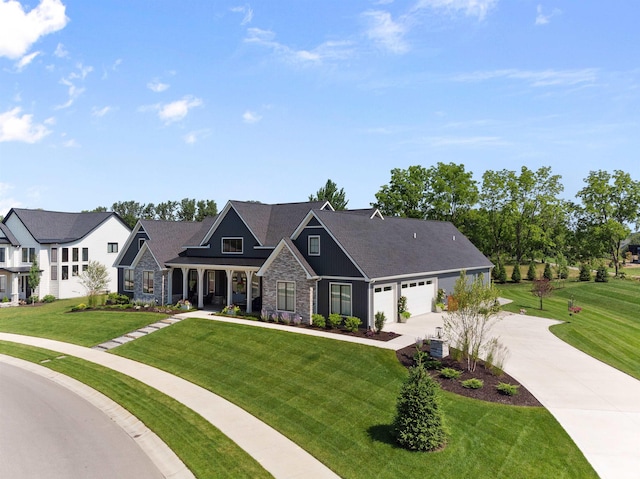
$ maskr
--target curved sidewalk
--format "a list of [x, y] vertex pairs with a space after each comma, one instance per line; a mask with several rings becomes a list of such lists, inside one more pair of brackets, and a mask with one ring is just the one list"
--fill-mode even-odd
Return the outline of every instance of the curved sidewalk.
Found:
[[286, 437], [237, 406], [203, 388], [171, 374], [141, 363], [121, 357], [88, 348], [53, 340], [7, 333], [0, 333], [0, 340], [14, 342], [48, 349], [77, 357], [109, 368], [134, 378], [172, 397], [202, 416], [249, 454], [276, 478], [293, 479], [309, 477], [320, 478], [338, 478], [338, 476], [312, 456]]

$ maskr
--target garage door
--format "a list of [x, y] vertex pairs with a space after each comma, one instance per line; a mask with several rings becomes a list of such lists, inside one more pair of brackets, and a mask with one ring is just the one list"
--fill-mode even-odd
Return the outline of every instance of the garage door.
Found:
[[432, 311], [432, 307], [435, 291], [435, 286], [432, 280], [424, 280], [416, 280], [402, 283], [401, 288], [401, 295], [407, 297], [407, 309], [411, 314], [413, 316], [420, 314], [424, 314]]
[[379, 311], [385, 312], [386, 322], [395, 322], [396, 318], [396, 312], [395, 285], [391, 284], [387, 285], [374, 286], [374, 314]]

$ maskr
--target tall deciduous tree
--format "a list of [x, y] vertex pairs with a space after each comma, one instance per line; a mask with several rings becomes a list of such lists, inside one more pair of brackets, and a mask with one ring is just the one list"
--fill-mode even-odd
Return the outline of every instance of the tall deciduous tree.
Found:
[[142, 205], [138, 202], [134, 201], [125, 201], [121, 202], [117, 202], [112, 205], [112, 211], [117, 213], [127, 225], [131, 228], [133, 228], [137, 222], [142, 216], [144, 205]]
[[319, 189], [315, 195], [309, 195], [309, 201], [329, 201], [335, 210], [345, 210], [347, 206], [348, 202], [343, 188], [338, 189], [337, 184], [330, 179], [328, 179], [325, 185]]
[[424, 194], [425, 218], [452, 222], [456, 227], [461, 227], [465, 216], [477, 202], [479, 193], [477, 183], [473, 178], [473, 173], [466, 171], [464, 165], [452, 163], [446, 164], [439, 162], [434, 166], [430, 167], [427, 171], [426, 188]]
[[217, 213], [217, 203], [213, 200], [201, 200], [196, 203], [197, 208], [197, 212], [195, 217], [195, 221], [203, 221], [206, 217], [211, 216], [215, 216]]
[[584, 209], [584, 220], [583, 224], [590, 237], [591, 243], [597, 248], [605, 249], [609, 254], [617, 276], [619, 272], [622, 242], [631, 232], [629, 225], [640, 223], [640, 181], [634, 181], [628, 173], [620, 170], [614, 170], [613, 174], [603, 170], [593, 171], [584, 179], [586, 186], [578, 192], [577, 197], [581, 199]]
[[196, 200], [188, 198], [183, 198], [180, 202], [177, 214], [177, 219], [180, 221], [194, 221], [196, 213]]
[[415, 165], [405, 169], [395, 168], [391, 170], [391, 179], [388, 185], [383, 185], [375, 195], [377, 201], [371, 205], [380, 210], [383, 215], [423, 219], [425, 215], [425, 205], [424, 194], [428, 177], [428, 173], [426, 169], [419, 165]]

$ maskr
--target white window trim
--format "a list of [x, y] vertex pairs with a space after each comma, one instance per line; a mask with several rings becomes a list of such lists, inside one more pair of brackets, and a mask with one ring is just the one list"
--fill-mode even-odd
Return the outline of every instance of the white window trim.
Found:
[[[123, 291], [131, 292], [134, 291], [135, 287], [135, 276], [134, 269], [124, 269], [123, 282]], [[132, 286], [130, 290], [126, 288], [127, 283], [126, 278], [127, 272], [132, 272], [133, 276]]]
[[[279, 311], [286, 312], [290, 313], [295, 312], [296, 298], [296, 285], [295, 281], [287, 281], [283, 280], [281, 281], [276, 281], [276, 310]], [[282, 283], [288, 283], [293, 284], [293, 306], [292, 304], [293, 309], [290, 310], [278, 308], [278, 298], [279, 284], [281, 284]]]
[[[320, 236], [318, 235], [309, 235], [308, 238], [308, 246], [307, 251], [309, 256], [320, 256], [321, 248], [321, 243]], [[317, 239], [318, 243], [318, 250], [316, 253], [312, 253], [311, 248], [311, 240], [313, 239]]]
[[[242, 237], [222, 237], [221, 240], [221, 253], [224, 254], [239, 255], [243, 254], [244, 248], [244, 238]], [[240, 240], [241, 242], [241, 250], [232, 252], [224, 250], [224, 246], [225, 240]]]
[[349, 314], [344, 314], [340, 313], [341, 315], [346, 316], [353, 316], [353, 286], [351, 283], [337, 282], [330, 282], [328, 291], [329, 295], [329, 312], [331, 315], [331, 299], [332, 301], [331, 294], [332, 286], [334, 285], [345, 286], [349, 286], [350, 290], [349, 310]]

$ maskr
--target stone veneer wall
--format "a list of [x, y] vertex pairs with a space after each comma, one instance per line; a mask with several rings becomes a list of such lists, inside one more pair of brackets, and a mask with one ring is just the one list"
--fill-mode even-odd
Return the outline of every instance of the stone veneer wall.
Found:
[[264, 274], [262, 280], [262, 307], [269, 312], [277, 311], [277, 281], [287, 281], [295, 283], [295, 310], [294, 314], [299, 314], [302, 318], [303, 323], [310, 324], [311, 320], [311, 316], [314, 310], [315, 292], [316, 281], [307, 279], [305, 271], [287, 248], [283, 248], [279, 255], [272, 263], [269, 268]]
[[[135, 268], [134, 277], [134, 300], [149, 302], [155, 304], [162, 304], [162, 273], [159, 269], [157, 264], [152, 254], [147, 250]], [[143, 271], [154, 271], [154, 294], [143, 293]], [[167, 303], [167, 286], [165, 283], [165, 295], [164, 302]]]

